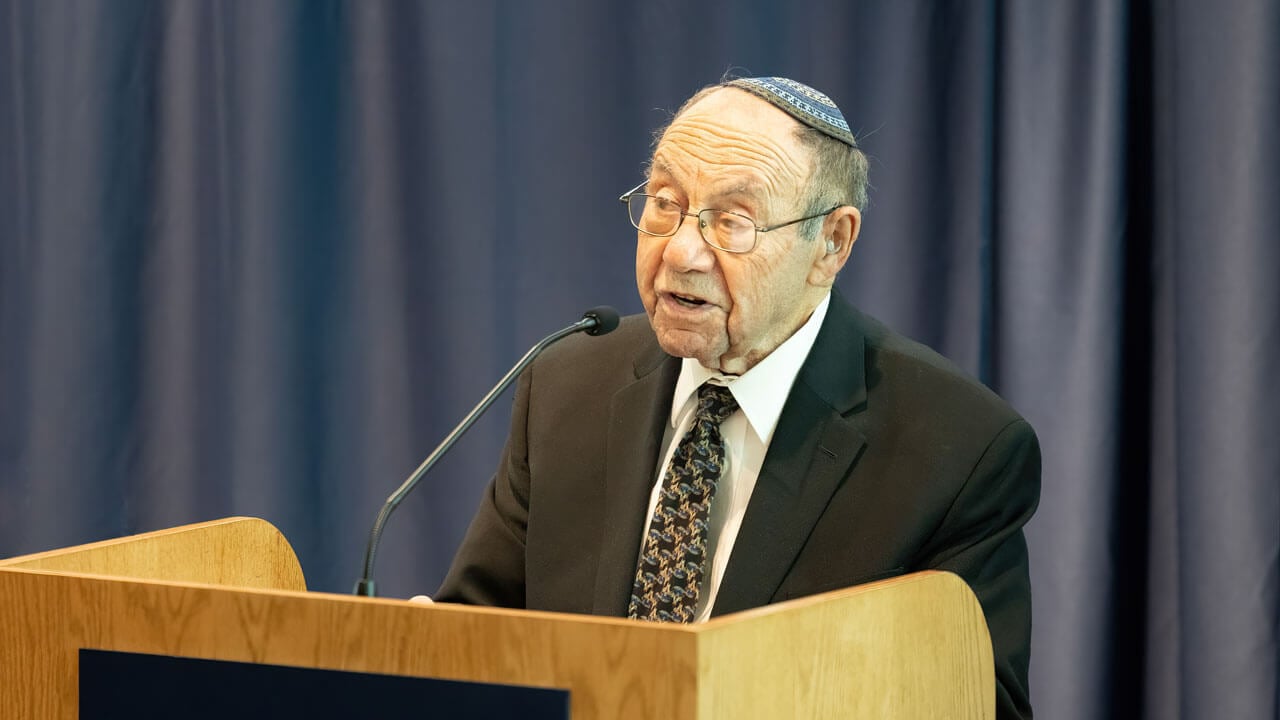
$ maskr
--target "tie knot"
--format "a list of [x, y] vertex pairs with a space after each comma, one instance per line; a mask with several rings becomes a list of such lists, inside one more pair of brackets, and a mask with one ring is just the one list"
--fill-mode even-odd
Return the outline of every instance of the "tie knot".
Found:
[[698, 403], [696, 411], [696, 417], [718, 425], [728, 417], [739, 407], [729, 388], [705, 382], [699, 389], [697, 395]]

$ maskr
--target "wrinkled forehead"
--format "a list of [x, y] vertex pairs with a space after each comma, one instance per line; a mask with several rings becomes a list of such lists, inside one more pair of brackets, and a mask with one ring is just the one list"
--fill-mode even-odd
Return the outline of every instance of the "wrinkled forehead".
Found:
[[675, 118], [659, 140], [651, 163], [654, 175], [667, 175], [691, 192], [694, 187], [715, 186], [719, 189], [736, 185], [753, 188], [772, 199], [790, 201], [808, 177], [811, 159], [809, 151], [802, 146], [797, 136], [801, 125], [785, 113], [747, 92], [734, 88], [720, 88], [700, 99]]

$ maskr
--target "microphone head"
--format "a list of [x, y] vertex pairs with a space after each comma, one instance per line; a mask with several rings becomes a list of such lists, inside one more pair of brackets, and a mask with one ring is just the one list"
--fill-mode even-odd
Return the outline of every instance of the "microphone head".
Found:
[[584, 331], [589, 335], [596, 336], [607, 334], [618, 327], [620, 320], [619, 312], [610, 306], [597, 306], [585, 312], [583, 316], [584, 319], [594, 320], [595, 324]]

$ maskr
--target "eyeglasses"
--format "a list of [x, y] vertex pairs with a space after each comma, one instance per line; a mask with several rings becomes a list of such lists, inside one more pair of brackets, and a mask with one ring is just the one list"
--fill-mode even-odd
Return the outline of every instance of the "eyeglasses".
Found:
[[647, 185], [647, 180], [621, 196], [618, 200], [627, 205], [631, 224], [642, 233], [658, 237], [670, 237], [677, 233], [685, 217], [694, 217], [703, 240], [713, 247], [731, 253], [750, 253], [757, 246], [760, 234], [828, 215], [840, 206], [835, 206], [825, 211], [790, 221], [765, 227], [757, 226], [752, 218], [735, 212], [712, 209], [702, 209], [695, 213], [688, 212], [676, 202], [670, 199], [637, 192]]

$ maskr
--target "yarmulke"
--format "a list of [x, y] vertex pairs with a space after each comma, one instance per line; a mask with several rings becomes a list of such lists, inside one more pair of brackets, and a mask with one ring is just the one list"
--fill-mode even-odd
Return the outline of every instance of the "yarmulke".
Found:
[[787, 78], [775, 77], [738, 78], [724, 84], [728, 87], [735, 87], [754, 94], [787, 113], [800, 122], [852, 147], [857, 147], [856, 141], [841, 111], [829, 97], [809, 86]]

